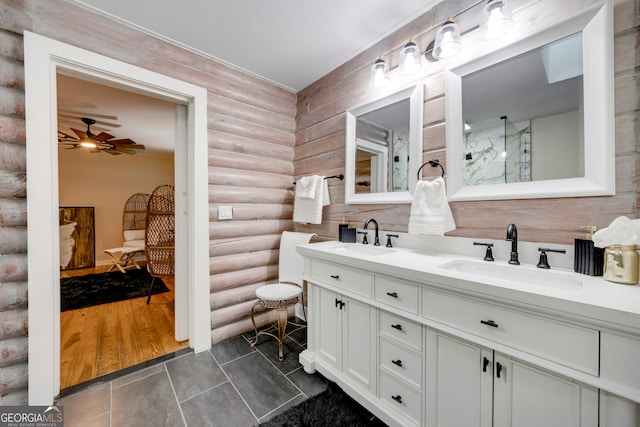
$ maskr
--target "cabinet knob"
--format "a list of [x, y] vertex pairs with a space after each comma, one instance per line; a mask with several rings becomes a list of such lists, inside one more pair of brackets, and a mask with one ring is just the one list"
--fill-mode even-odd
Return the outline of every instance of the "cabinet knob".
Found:
[[401, 367], [403, 366], [402, 361], [398, 359], [399, 360], [392, 360], [391, 362], [396, 365], [396, 366]]
[[339, 280], [340, 276], [338, 275], [331, 275], [330, 277], [336, 280]]
[[396, 298], [398, 298], [398, 294], [395, 292], [387, 292], [386, 294], [391, 297]]
[[391, 396], [392, 399], [401, 404], [402, 402], [402, 397], [399, 395], [394, 395], [396, 396]]
[[397, 330], [402, 331], [403, 329], [402, 330], [402, 325], [400, 324], [392, 324], [391, 327]]
[[498, 326], [499, 325], [492, 320], [481, 320], [480, 323], [488, 326], [497, 328]]

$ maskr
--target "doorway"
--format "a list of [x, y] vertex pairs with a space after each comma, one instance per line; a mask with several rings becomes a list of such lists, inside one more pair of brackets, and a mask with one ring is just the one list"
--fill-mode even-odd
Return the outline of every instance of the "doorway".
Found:
[[206, 89], [25, 31], [25, 91], [27, 143], [27, 184], [29, 328], [29, 405], [50, 405], [60, 390], [60, 305], [58, 201], [56, 75], [60, 72], [80, 78], [171, 101], [184, 106], [185, 117], [179, 118], [177, 127], [186, 137], [185, 143], [176, 145], [175, 171], [176, 183], [176, 280], [187, 285], [176, 289], [175, 307], [176, 311], [175, 327], [177, 340], [188, 339], [190, 347], [199, 352], [211, 347], [211, 335], [209, 297], [207, 148], [207, 93]]
[[[146, 259], [142, 252], [134, 252], [133, 261], [122, 267], [113, 263], [121, 253], [108, 254], [105, 250], [120, 248], [132, 243], [123, 241], [133, 233], [144, 233], [146, 216], [138, 205], [158, 186], [174, 183], [177, 108], [185, 108], [171, 102], [57, 73], [56, 77], [58, 118], [58, 191], [59, 195], [61, 239], [68, 238], [60, 247], [61, 295], [60, 386], [62, 390], [168, 355], [188, 347], [188, 341], [175, 341], [175, 286], [186, 285], [167, 277], [162, 278], [161, 293], [153, 296], [147, 305], [145, 296], [152, 278], [146, 270]], [[81, 142], [99, 141], [104, 144], [89, 148], [81, 146]], [[84, 211], [90, 214], [89, 221], [72, 214]], [[137, 213], [124, 213], [133, 208]], [[63, 233], [68, 227], [72, 234]], [[118, 291], [128, 289], [124, 295]], [[135, 149], [128, 147], [129, 140]], [[90, 141], [80, 140], [88, 136]]]

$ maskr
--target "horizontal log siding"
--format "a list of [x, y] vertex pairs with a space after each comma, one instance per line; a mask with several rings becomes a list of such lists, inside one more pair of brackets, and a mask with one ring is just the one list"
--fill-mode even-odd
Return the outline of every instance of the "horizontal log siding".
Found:
[[[3, 31], [0, 24], [0, 405], [21, 405], [27, 403], [28, 340], [27, 281], [27, 268], [26, 255], [27, 251], [26, 170], [26, 150], [24, 88], [24, 74], [22, 37], [11, 32]], [[0, 7], [0, 17], [4, 13]]]
[[[27, 335], [26, 180], [24, 77], [22, 32], [26, 30], [204, 87], [208, 92], [209, 181], [211, 264], [212, 340], [219, 341], [252, 328], [246, 308], [254, 303], [251, 292], [257, 285], [277, 279], [277, 260], [279, 236], [282, 231], [292, 229], [293, 149], [295, 138], [296, 94], [233, 68], [60, 0], [42, 2], [35, 0], [16, 1], [0, 0], [0, 319], [2, 323], [0, 334], [0, 404], [25, 404], [27, 400]], [[234, 221], [217, 222], [217, 207], [222, 204], [234, 206]], [[269, 315], [261, 315], [258, 320], [263, 323], [273, 320]]]
[[[635, 0], [616, 0], [614, 10], [615, 58], [616, 195], [612, 197], [595, 197], [492, 201], [456, 202], [451, 205], [458, 229], [447, 235], [483, 238], [502, 239], [508, 222], [517, 222], [521, 240], [526, 241], [572, 244], [574, 238], [582, 235], [578, 227], [586, 225], [606, 226], [619, 215], [637, 218], [640, 159], [639, 151], [640, 85], [638, 74], [640, 62], [639, 19]], [[298, 93], [298, 114], [294, 163], [296, 177], [313, 174], [330, 175], [344, 171], [345, 110], [381, 96], [383, 92], [368, 87], [369, 71], [374, 59], [385, 54], [396, 80], [400, 78], [393, 70], [397, 65], [399, 49], [411, 38], [415, 38], [418, 45], [424, 47], [433, 39], [437, 28], [449, 16], [455, 16], [463, 32], [472, 28], [483, 2], [465, 0], [457, 2], [444, 2]], [[344, 216], [351, 225], [361, 227], [367, 218], [376, 217], [382, 229], [407, 232], [410, 205], [344, 205], [344, 185], [334, 183], [330, 189], [332, 205], [324, 209], [322, 225], [294, 224], [296, 230], [316, 233], [325, 238], [337, 239], [338, 224]], [[428, 75], [424, 80], [423, 161], [438, 157], [446, 169], [444, 61], [428, 64]], [[553, 1], [553, 8], [561, 8], [560, 15], [568, 15], [585, 6], [577, 0]], [[423, 168], [425, 179], [437, 176], [439, 170]], [[545, 2], [531, 7], [545, 9]], [[519, 5], [525, 0], [516, 0]]]

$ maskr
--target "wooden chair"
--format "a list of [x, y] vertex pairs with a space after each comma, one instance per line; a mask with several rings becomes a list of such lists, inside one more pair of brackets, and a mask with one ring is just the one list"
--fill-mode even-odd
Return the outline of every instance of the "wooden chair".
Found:
[[[281, 362], [284, 358], [283, 351], [284, 340], [290, 335], [305, 328], [307, 324], [300, 324], [289, 321], [289, 308], [294, 306], [301, 298], [304, 311], [303, 281], [304, 259], [296, 250], [296, 246], [308, 243], [315, 234], [284, 231], [281, 236], [279, 255], [279, 283], [264, 285], [256, 289], [256, 295], [258, 299], [252, 307], [250, 313], [251, 320], [253, 324], [256, 338], [249, 343], [252, 348], [257, 344], [260, 335], [269, 335], [277, 340], [279, 351], [278, 355]], [[277, 335], [266, 330], [258, 331], [254, 316], [254, 312], [260, 305], [265, 309], [275, 309], [277, 313]], [[291, 330], [287, 332], [288, 325], [293, 326]]]
[[174, 277], [175, 271], [175, 210], [174, 185], [162, 185], [154, 189], [149, 198], [147, 206], [145, 228], [145, 250], [147, 261], [147, 268], [153, 279], [150, 286], [147, 300], [147, 304], [149, 303], [155, 279], [166, 277]]

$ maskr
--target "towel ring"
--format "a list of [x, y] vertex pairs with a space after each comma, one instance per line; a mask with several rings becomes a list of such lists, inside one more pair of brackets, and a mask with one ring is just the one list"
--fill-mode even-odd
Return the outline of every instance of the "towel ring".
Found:
[[432, 167], [436, 167], [438, 166], [441, 168], [442, 172], [442, 177], [444, 177], [445, 173], [443, 166], [440, 164], [438, 159], [432, 159], [421, 165], [417, 172], [417, 180], [421, 180], [420, 172], [424, 166], [428, 164], [432, 166]]

